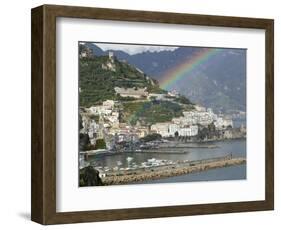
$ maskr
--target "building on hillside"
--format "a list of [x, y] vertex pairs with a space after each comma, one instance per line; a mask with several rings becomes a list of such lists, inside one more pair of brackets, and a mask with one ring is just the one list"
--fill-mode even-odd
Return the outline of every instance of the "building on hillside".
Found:
[[112, 109], [114, 107], [115, 103], [113, 100], [107, 100], [103, 102], [103, 106], [109, 108], [107, 109]]
[[89, 113], [93, 114], [94, 115], [109, 115], [113, 112], [114, 112], [115, 101], [111, 100], [107, 100], [105, 101], [104, 101], [102, 105], [93, 106], [87, 109]]
[[182, 127], [176, 124], [168, 122], [165, 122], [161, 123], [157, 123], [151, 126], [151, 131], [153, 131], [159, 134], [163, 137], [169, 137], [182, 136], [186, 137], [187, 136], [189, 137], [198, 135], [198, 126], [196, 125], [186, 126], [182, 126]]
[[169, 96], [174, 97], [178, 97], [179, 95], [179, 93], [175, 90], [171, 90], [173, 91], [169, 91], [168, 94]]
[[136, 131], [136, 135], [137, 134], [139, 138], [142, 138], [149, 134], [149, 129], [146, 127], [138, 127]]
[[168, 128], [170, 129], [168, 131], [171, 136], [176, 136], [176, 132], [178, 132], [180, 127], [179, 125], [172, 123], [170, 123]]
[[167, 95], [164, 94], [150, 93], [149, 92], [148, 98], [150, 99], [155, 98], [155, 100], [165, 100], [165, 96]]
[[198, 105], [194, 105], [195, 110], [201, 112], [206, 112], [206, 108], [202, 106]]
[[116, 64], [114, 62], [114, 53], [111, 51], [109, 51], [108, 56], [108, 61], [107, 59], [106, 63], [102, 63], [101, 67], [102, 67], [103, 70], [109, 70], [115, 72], [116, 72]]
[[110, 61], [113, 62], [114, 62], [114, 52], [113, 51], [109, 51], [108, 56]]
[[214, 121], [214, 124], [217, 130], [222, 130], [227, 128], [230, 127], [232, 128], [233, 127], [233, 123], [232, 119], [222, 118], [224, 117], [219, 117], [215, 120], [217, 121]]
[[102, 66], [101, 66], [103, 70], [109, 70], [115, 72], [116, 72], [116, 66], [113, 62], [109, 61], [108, 62], [104, 63], [106, 64], [102, 63]]
[[99, 106], [93, 106], [88, 109], [89, 112], [94, 115], [110, 115], [112, 113], [112, 109], [105, 107], [101, 105]]
[[178, 132], [179, 136], [185, 137], [189, 137], [198, 135], [198, 126], [196, 125], [191, 125], [193, 126], [184, 127], [180, 128]]
[[145, 88], [137, 88], [139, 89], [133, 88], [125, 88], [115, 87], [114, 89], [116, 94], [118, 94], [122, 97], [126, 97], [141, 98], [146, 97], [148, 96], [148, 92], [145, 90], [147, 90], [146, 86]]
[[196, 111], [187, 111], [183, 112], [184, 117], [182, 117], [176, 122], [181, 122], [183, 126], [184, 125], [192, 125], [199, 124], [203, 126], [207, 126], [217, 119], [217, 115], [213, 113], [214, 112], [210, 109], [208, 109], [208, 110], [204, 112]]
[[231, 129], [227, 129], [223, 131], [222, 132], [223, 138], [229, 139], [233, 138], [233, 133]]
[[79, 58], [93, 58], [94, 56], [93, 51], [88, 47], [83, 47], [82, 51], [81, 51], [79, 56], [81, 57]]
[[169, 127], [170, 123], [168, 122], [161, 122], [163, 123], [158, 123], [151, 125], [151, 128], [150, 128], [152, 132], [157, 132], [155, 133], [159, 134], [163, 137], [169, 137], [170, 135], [169, 131]]

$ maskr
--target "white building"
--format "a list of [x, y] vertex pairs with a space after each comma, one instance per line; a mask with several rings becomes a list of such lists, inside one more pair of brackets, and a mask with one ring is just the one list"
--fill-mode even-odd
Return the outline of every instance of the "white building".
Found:
[[106, 120], [110, 122], [111, 126], [115, 128], [119, 127], [119, 112], [113, 112], [109, 115], [105, 115], [104, 118]]
[[148, 92], [145, 90], [147, 90], [146, 86], [145, 88], [137, 88], [139, 89], [133, 88], [125, 88], [115, 87], [114, 89], [116, 93], [117, 94], [118, 94], [122, 97], [128, 97], [139, 98], [146, 97], [148, 96]]
[[103, 105], [93, 106], [88, 109], [89, 112], [94, 115], [110, 115], [113, 111], [113, 110], [115, 103], [113, 100], [107, 100], [103, 102]]
[[86, 47], [85, 46], [84, 50], [82, 50], [80, 54], [80, 58], [92, 58], [94, 56], [93, 53], [93, 52], [90, 48]]
[[169, 91], [168, 94], [169, 96], [174, 97], [178, 97], [179, 95], [179, 93], [175, 90], [171, 90], [173, 91]]
[[230, 119], [225, 119], [221, 117], [218, 117], [216, 121], [215, 120], [214, 124], [217, 130], [221, 130], [225, 129], [230, 126], [233, 127], [233, 121]]
[[172, 123], [170, 124], [169, 125], [169, 133], [171, 136], [175, 136], [175, 133], [178, 132], [180, 127], [179, 126], [179, 125]]
[[113, 100], [107, 100], [103, 102], [103, 106], [108, 108], [111, 109], [114, 107], [115, 103]]
[[107, 108], [103, 106], [93, 106], [89, 108], [89, 112], [94, 115], [110, 115], [112, 112], [112, 110]]
[[198, 126], [196, 125], [192, 125], [192, 126], [180, 128], [178, 134], [179, 132], [179, 136], [189, 136], [187, 137], [196, 136], [198, 133]]
[[154, 98], [157, 100], [165, 100], [165, 94], [162, 94], [150, 93], [148, 96], [149, 99]]
[[114, 62], [114, 52], [110, 51], [109, 50], [108, 56], [110, 61]]
[[151, 131], [154, 131], [159, 134], [163, 137], [173, 137], [176, 135], [176, 131], [177, 132], [179, 136], [196, 136], [198, 133], [198, 126], [196, 125], [188, 126], [184, 127], [180, 127], [179, 125], [172, 123], [166, 122], [162, 122], [164, 123], [157, 123], [151, 126]]
[[80, 57], [87, 57], [87, 55], [88, 55], [86, 51], [82, 51], [80, 55]]
[[206, 110], [208, 111], [201, 111], [203, 112], [197, 111], [187, 111], [183, 112], [184, 116], [177, 120], [176, 122], [180, 122], [183, 125], [192, 125], [199, 124], [205, 126], [207, 126], [217, 119], [217, 115], [213, 113], [214, 112], [210, 109]]
[[159, 134], [163, 137], [169, 137], [170, 135], [169, 131], [169, 127], [170, 123], [168, 122], [165, 122], [161, 123], [157, 123], [152, 125], [151, 127], [151, 131], [154, 131]]
[[115, 72], [116, 71], [116, 67], [114, 63], [109, 61], [105, 64], [103, 62], [101, 67], [103, 68], [101, 69], [108, 70]]

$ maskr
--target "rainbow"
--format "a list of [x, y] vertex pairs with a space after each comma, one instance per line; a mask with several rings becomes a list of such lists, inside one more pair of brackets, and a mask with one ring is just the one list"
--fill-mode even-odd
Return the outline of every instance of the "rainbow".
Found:
[[170, 89], [170, 87], [174, 85], [179, 81], [190, 74], [195, 68], [202, 64], [207, 62], [210, 58], [211, 57], [215, 55], [223, 49], [209, 48], [202, 48], [192, 56], [185, 60], [181, 63], [172, 68], [166, 72], [159, 82], [159, 84], [161, 88], [166, 90]]

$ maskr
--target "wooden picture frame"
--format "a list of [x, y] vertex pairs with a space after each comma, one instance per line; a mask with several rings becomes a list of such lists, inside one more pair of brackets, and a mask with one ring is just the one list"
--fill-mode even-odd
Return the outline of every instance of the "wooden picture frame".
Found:
[[[135, 219], [207, 214], [270, 210], [274, 210], [274, 76], [273, 72], [274, 66], [274, 20], [266, 19], [231, 17], [187, 14], [154, 12], [107, 9], [82, 7], [47, 5], [32, 9], [32, 130], [32, 179], [32, 191], [31, 220], [43, 224], [57, 224], [83, 222]], [[139, 208], [105, 210], [97, 211], [62, 212], [56, 212], [56, 21], [56, 17], [64, 17], [139, 22], [179, 24], [211, 26], [264, 29], [266, 38], [265, 64], [266, 68], [266, 133], [265, 174], [266, 180], [265, 185], [265, 200], [259, 201], [205, 204]]]

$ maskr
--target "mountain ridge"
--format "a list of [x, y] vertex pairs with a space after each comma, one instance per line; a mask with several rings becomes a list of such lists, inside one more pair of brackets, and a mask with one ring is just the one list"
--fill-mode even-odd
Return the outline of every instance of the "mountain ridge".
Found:
[[[209, 65], [199, 65], [193, 73], [180, 80], [177, 84], [169, 86], [168, 90], [176, 90], [181, 94], [189, 98], [194, 102], [212, 108], [216, 111], [240, 110], [245, 111], [246, 107], [246, 50], [240, 49], [224, 49], [221, 53], [214, 58], [211, 59]], [[201, 48], [195, 47], [180, 47], [172, 51], [168, 50], [155, 52], [151, 52], [147, 51], [131, 55], [121, 50], [108, 50], [104, 51], [96, 45], [91, 43], [86, 43], [93, 51], [94, 55], [98, 56], [105, 55], [112, 51], [117, 58], [125, 61], [146, 73], [154, 79], [161, 81], [166, 72], [180, 64], [184, 60], [192, 57]]]

